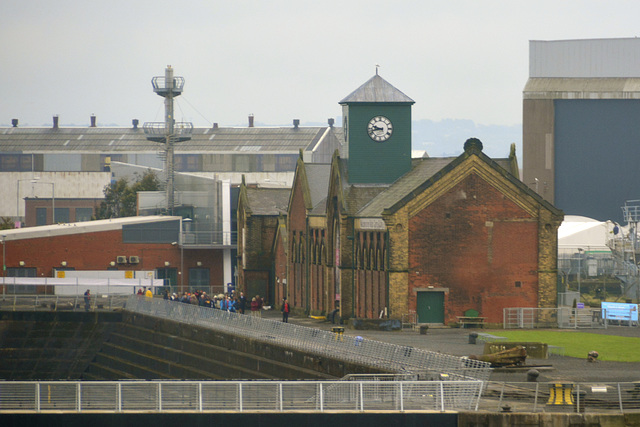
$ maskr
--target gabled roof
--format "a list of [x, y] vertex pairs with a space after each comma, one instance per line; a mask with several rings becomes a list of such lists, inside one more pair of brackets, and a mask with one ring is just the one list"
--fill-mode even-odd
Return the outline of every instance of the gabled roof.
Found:
[[414, 101], [377, 74], [370, 79], [346, 97], [339, 102], [339, 104], [356, 103], [416, 103]]
[[316, 164], [310, 163], [305, 165], [306, 173], [312, 205], [314, 209], [323, 201], [326, 200], [327, 193], [329, 185], [329, 180], [331, 169], [331, 164]]
[[246, 187], [246, 198], [247, 206], [244, 208], [252, 215], [263, 215], [276, 216], [282, 214], [286, 214], [291, 190], [288, 188], [250, 188]]
[[388, 187], [376, 197], [372, 199], [356, 213], [356, 216], [363, 217], [377, 217], [381, 216], [384, 210], [396, 204], [426, 181], [431, 178], [452, 162], [456, 158], [448, 157], [443, 158], [433, 158], [413, 159], [411, 170]]
[[[482, 162], [516, 187], [555, 215], [562, 217], [564, 213], [545, 200], [511, 173], [512, 158], [495, 161], [482, 152], [481, 141], [471, 137], [465, 144], [465, 151], [459, 156], [453, 159], [438, 171], [429, 176], [411, 176], [412, 171], [396, 181], [384, 195], [384, 202], [375, 200], [357, 215], [362, 217], [377, 216], [395, 212], [407, 204], [418, 194], [430, 187], [471, 157], [475, 156]], [[410, 181], [406, 186], [403, 182], [405, 178]], [[426, 168], [429, 173], [434, 172], [434, 169]], [[426, 161], [433, 159], [422, 159]]]
[[395, 211], [406, 204], [418, 194], [439, 180], [470, 156], [475, 154], [484, 162], [508, 180], [533, 197], [539, 202], [555, 213], [562, 213], [543, 199], [536, 193], [524, 184], [513, 174], [515, 155], [513, 147], [509, 158], [493, 160], [484, 154], [480, 148], [471, 147], [458, 157], [432, 158], [413, 159], [411, 170], [389, 186], [354, 213], [356, 217], [379, 217], [386, 213]]

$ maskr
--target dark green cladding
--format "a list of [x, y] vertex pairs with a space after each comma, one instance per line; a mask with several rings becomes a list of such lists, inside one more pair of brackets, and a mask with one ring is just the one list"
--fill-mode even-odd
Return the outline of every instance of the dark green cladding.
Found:
[[[389, 103], [381, 102], [379, 103], [351, 103], [343, 109], [348, 118], [348, 167], [350, 183], [375, 183], [388, 184], [393, 182], [410, 170], [411, 164], [411, 103]], [[393, 128], [392, 136], [384, 142], [377, 142], [368, 137], [367, 126], [370, 120], [377, 116], [385, 116], [392, 122]]]

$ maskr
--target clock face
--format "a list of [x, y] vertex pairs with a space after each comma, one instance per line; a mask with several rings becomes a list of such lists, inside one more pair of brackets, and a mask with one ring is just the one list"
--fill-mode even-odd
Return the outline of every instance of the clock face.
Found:
[[368, 124], [367, 129], [368, 134], [373, 141], [379, 142], [383, 142], [387, 140], [391, 137], [393, 131], [393, 127], [391, 121], [387, 118], [383, 116], [376, 116], [371, 119]]

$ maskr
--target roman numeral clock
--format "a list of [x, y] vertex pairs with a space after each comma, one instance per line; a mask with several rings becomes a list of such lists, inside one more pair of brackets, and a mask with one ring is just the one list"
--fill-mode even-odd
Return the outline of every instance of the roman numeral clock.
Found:
[[343, 129], [345, 137], [345, 149], [341, 151], [341, 157], [348, 160], [348, 179], [350, 183], [377, 183], [390, 184], [409, 171], [411, 167], [411, 107], [414, 101], [394, 87], [377, 74], [340, 102], [343, 109]]
[[376, 116], [370, 120], [368, 124], [367, 129], [368, 134], [371, 139], [377, 142], [383, 142], [388, 140], [392, 136], [393, 130], [393, 126], [391, 122], [387, 117], [381, 116]]

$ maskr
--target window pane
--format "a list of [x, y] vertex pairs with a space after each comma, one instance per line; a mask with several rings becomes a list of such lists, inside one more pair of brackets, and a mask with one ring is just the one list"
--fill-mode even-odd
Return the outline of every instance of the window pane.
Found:
[[75, 221], [77, 222], [81, 222], [90, 221], [93, 214], [93, 209], [91, 208], [76, 208], [75, 213]]
[[69, 208], [55, 208], [55, 223], [68, 223], [69, 221]]

